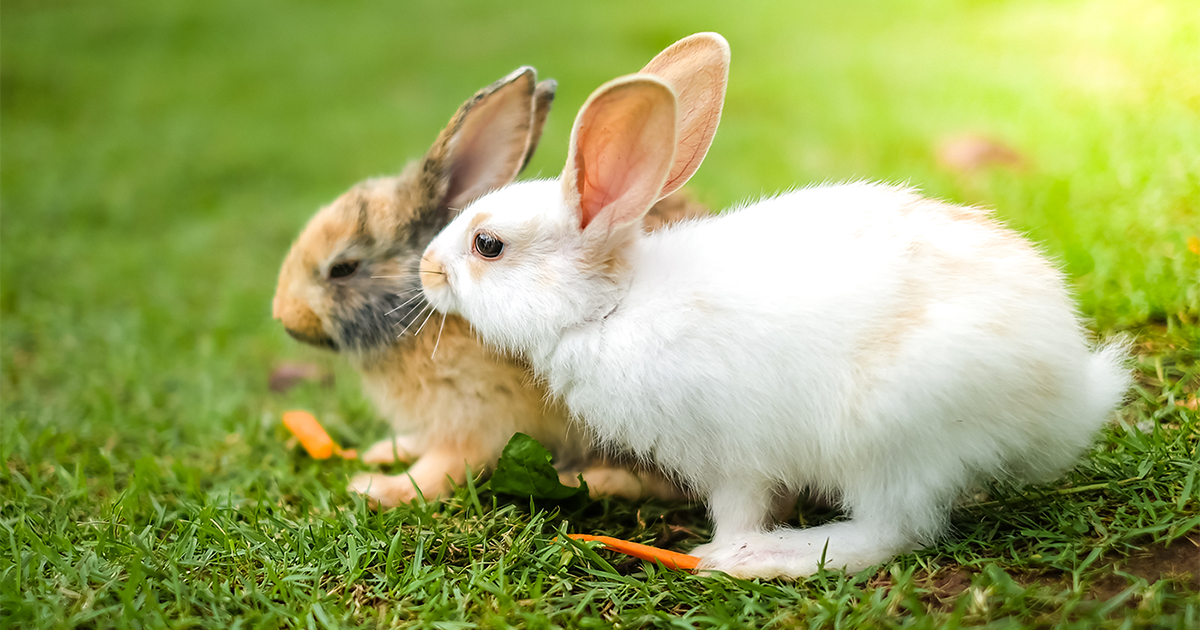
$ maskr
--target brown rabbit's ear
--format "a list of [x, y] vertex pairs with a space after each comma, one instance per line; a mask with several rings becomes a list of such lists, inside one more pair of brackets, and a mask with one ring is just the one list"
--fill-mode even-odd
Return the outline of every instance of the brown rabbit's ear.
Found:
[[674, 90], [677, 100], [677, 120], [678, 130], [675, 160], [661, 194], [665, 197], [683, 186], [700, 166], [712, 142], [720, 120], [727, 85], [730, 60], [730, 49], [725, 39], [717, 33], [705, 32], [685, 37], [658, 54], [641, 72], [662, 78]]
[[461, 106], [446, 128], [441, 133], [425, 158], [424, 171], [435, 179], [433, 188], [440, 198], [438, 207], [459, 210], [487, 192], [510, 183], [517, 175], [525, 162], [533, 121], [536, 72], [532, 67], [522, 67], [499, 81], [481, 90]]
[[670, 87], [656, 76], [639, 74], [614, 79], [594, 91], [577, 116], [572, 133], [567, 161], [562, 180], [565, 200], [577, 211], [581, 230], [597, 224], [604, 234], [614, 227], [640, 220], [658, 198], [673, 161], [676, 131], [675, 97]]
[[523, 171], [531, 159], [539, 143], [557, 88], [556, 80], [548, 79], [537, 84], [533, 99], [533, 120], [523, 163], [520, 168]]

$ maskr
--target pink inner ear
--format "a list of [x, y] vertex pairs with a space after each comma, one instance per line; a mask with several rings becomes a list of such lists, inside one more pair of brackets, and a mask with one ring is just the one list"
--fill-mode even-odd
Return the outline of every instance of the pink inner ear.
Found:
[[700, 166], [714, 138], [721, 116], [730, 60], [728, 43], [717, 33], [698, 33], [680, 40], [657, 55], [641, 72], [661, 77], [674, 89], [677, 97], [679, 134], [675, 161], [662, 192], [663, 197], [668, 195], [684, 185]]
[[577, 118], [572, 145], [575, 182], [579, 198], [581, 228], [586, 229], [599, 218], [609, 227], [638, 220], [657, 199], [674, 156], [675, 128], [674, 96], [668, 87], [656, 79], [641, 78], [636, 76], [616, 80], [596, 91]]

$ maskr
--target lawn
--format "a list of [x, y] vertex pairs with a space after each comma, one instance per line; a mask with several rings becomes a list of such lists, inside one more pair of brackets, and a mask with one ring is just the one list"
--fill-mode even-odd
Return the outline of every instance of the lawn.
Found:
[[[300, 2], [5, 1], [0, 9], [0, 621], [4, 627], [844, 627], [1200, 626], [1200, 413], [1200, 15], [1192, 1], [685, 3]], [[297, 406], [315, 411], [345, 445], [365, 445], [388, 434], [338, 357], [298, 346], [269, 316], [278, 264], [308, 216], [357, 180], [394, 171], [423, 152], [459, 104], [477, 89], [525, 63], [560, 81], [559, 98], [530, 173], [557, 174], [574, 112], [601, 81], [632, 71], [676, 38], [700, 30], [720, 30], [734, 49], [728, 99], [714, 148], [689, 188], [713, 209], [795, 185], [863, 178], [910, 182], [934, 196], [989, 207], [1063, 264], [1095, 333], [1136, 338], [1138, 387], [1087, 459], [1059, 483], [1034, 489], [994, 485], [955, 513], [953, 534], [934, 546], [855, 576], [832, 572], [795, 583], [689, 576], [565, 543], [563, 532], [606, 533], [685, 550], [708, 534], [702, 507], [603, 500], [570, 510], [494, 496], [482, 480], [440, 503], [375, 512], [343, 488], [361, 464], [315, 461], [287, 445], [278, 414]], [[334, 384], [308, 383], [282, 394], [268, 390], [268, 373], [282, 361], [314, 362], [335, 374]], [[946, 150], [957, 138], [995, 159], [954, 159]], [[796, 518], [808, 524], [837, 516], [807, 505]]]

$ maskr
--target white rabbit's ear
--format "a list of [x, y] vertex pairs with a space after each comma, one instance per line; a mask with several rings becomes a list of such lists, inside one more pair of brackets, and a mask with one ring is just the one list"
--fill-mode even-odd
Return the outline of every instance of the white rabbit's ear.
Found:
[[441, 198], [437, 206], [458, 210], [488, 192], [508, 184], [518, 175], [531, 148], [529, 143], [533, 127], [536, 72], [532, 67], [523, 67], [479, 92], [463, 104], [426, 156], [424, 171], [435, 180], [434, 186]]
[[549, 79], [537, 83], [533, 98], [533, 116], [532, 125], [529, 135], [524, 159], [520, 168], [523, 171], [531, 159], [540, 141], [549, 112], [556, 92], [557, 84], [555, 80]]
[[703, 32], [681, 39], [657, 55], [641, 72], [661, 77], [674, 90], [677, 100], [678, 131], [675, 161], [661, 195], [665, 197], [684, 185], [700, 166], [712, 142], [720, 120], [727, 85], [730, 60], [730, 49], [725, 39], [717, 33]]
[[639, 220], [659, 198], [674, 156], [676, 130], [675, 97], [670, 87], [660, 79], [651, 75], [631, 75], [610, 81], [593, 92], [577, 116], [572, 132], [568, 157], [563, 176], [564, 196], [568, 204], [578, 211], [581, 230], [599, 222], [607, 229]]

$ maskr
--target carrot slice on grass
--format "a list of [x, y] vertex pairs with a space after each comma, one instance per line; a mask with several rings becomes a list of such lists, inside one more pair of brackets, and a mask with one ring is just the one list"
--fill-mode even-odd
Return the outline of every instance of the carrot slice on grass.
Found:
[[341, 450], [313, 415], [305, 411], [299, 410], [284, 411], [282, 422], [297, 438], [309, 455], [315, 459], [327, 459], [335, 454], [347, 459], [354, 459], [358, 456], [355, 450]]
[[658, 562], [667, 568], [687, 570], [694, 570], [697, 566], [700, 559], [694, 556], [675, 552], [611, 537], [580, 534], [570, 534], [569, 537], [575, 540], [600, 542], [608, 549], [653, 562]]
[[283, 413], [282, 422], [298, 439], [310, 456], [316, 459], [327, 459], [333, 455], [335, 445], [332, 439], [312, 414], [299, 410], [292, 410]]

